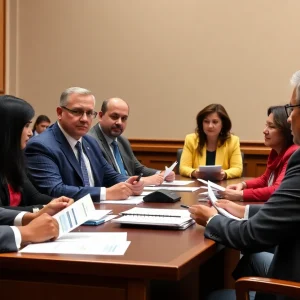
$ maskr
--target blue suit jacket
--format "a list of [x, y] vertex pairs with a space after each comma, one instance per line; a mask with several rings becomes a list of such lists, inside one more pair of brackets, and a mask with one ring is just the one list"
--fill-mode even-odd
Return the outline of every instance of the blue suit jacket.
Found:
[[72, 149], [57, 123], [51, 126], [42, 134], [34, 137], [29, 140], [25, 152], [27, 157], [28, 171], [31, 179], [40, 192], [56, 197], [63, 196], [67, 196], [77, 200], [90, 192], [93, 201], [100, 201], [100, 187], [109, 187], [113, 185], [126, 180], [126, 177], [116, 172], [107, 162], [104, 158], [97, 142], [91, 136], [83, 136], [82, 143], [83, 150], [89, 159], [95, 183], [95, 187], [84, 187], [82, 174], [80, 166]]

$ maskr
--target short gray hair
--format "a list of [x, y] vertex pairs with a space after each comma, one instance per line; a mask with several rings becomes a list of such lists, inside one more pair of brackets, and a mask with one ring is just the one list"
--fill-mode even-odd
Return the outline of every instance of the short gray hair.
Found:
[[[62, 92], [62, 93], [60, 97], [60, 106], [66, 106], [68, 104], [69, 96], [70, 95], [76, 93], [76, 94], [85, 95], [93, 95], [91, 91], [84, 88], [78, 87], [71, 87]], [[95, 96], [94, 99], [95, 101]]]
[[295, 72], [292, 76], [290, 80], [291, 85], [295, 87], [297, 87], [300, 83], [300, 70], [299, 70]]

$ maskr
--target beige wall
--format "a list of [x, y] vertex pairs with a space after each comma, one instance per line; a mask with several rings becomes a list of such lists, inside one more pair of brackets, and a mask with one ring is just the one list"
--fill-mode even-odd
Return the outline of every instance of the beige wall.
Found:
[[294, 0], [184, 0], [22, 0], [7, 0], [7, 92], [25, 98], [33, 104], [38, 114], [47, 114], [55, 121], [55, 110], [61, 91], [70, 86], [81, 86], [93, 90], [97, 100], [96, 111], [104, 98], [118, 96], [128, 101], [131, 106], [131, 113], [126, 133], [127, 137], [183, 139], [186, 134], [194, 130], [196, 113], [205, 106], [213, 102], [223, 103], [233, 120], [233, 131], [243, 140], [262, 140], [262, 130], [265, 123], [266, 108], [270, 105], [288, 103], [291, 90], [288, 79], [299, 68], [300, 44], [298, 40], [300, 24], [300, 0]]

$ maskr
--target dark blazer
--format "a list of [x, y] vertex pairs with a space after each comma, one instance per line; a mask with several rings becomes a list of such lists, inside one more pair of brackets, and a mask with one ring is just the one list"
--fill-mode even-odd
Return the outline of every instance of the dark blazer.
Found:
[[[300, 150], [297, 150], [291, 157], [288, 164], [285, 176], [278, 190], [274, 192], [268, 201], [262, 206], [251, 205], [249, 212], [249, 220], [237, 221], [219, 215], [214, 217], [207, 226], [205, 232], [205, 236], [218, 242], [230, 247], [245, 251], [260, 252], [271, 248], [277, 246], [272, 263], [269, 269], [268, 277], [295, 281], [300, 282], [300, 235], [299, 235], [300, 221]], [[282, 296], [263, 295], [257, 295], [256, 299], [288, 299]]]
[[13, 230], [8, 226], [13, 226], [15, 217], [21, 212], [12, 210], [1, 208], [0, 209], [0, 252], [13, 252], [18, 250], [16, 246], [15, 238]]
[[83, 150], [89, 159], [92, 171], [94, 177], [95, 187], [85, 187], [80, 166], [72, 149], [64, 135], [61, 131], [57, 123], [55, 123], [48, 128], [43, 134], [33, 137], [29, 140], [25, 150], [27, 161], [28, 170], [30, 178], [40, 192], [56, 197], [63, 196], [67, 196], [76, 200], [90, 193], [93, 200], [98, 202], [100, 198], [100, 187], [109, 187], [120, 182], [126, 181], [127, 177], [115, 172], [103, 157], [102, 152], [97, 143], [91, 136], [83, 136], [82, 143]]
[[[129, 143], [128, 139], [122, 136], [118, 136], [118, 144], [119, 148], [125, 168], [129, 176], [140, 175], [138, 174], [143, 173], [143, 176], [150, 176], [155, 174], [158, 170], [147, 167], [141, 164], [135, 156]], [[118, 169], [113, 156], [111, 152], [110, 147], [107, 142], [101, 129], [97, 123], [95, 126], [91, 128], [88, 134], [96, 139], [102, 151], [104, 156], [108, 163], [112, 165], [118, 173]]]
[[28, 211], [32, 212], [34, 207], [35, 208], [39, 208], [39, 209], [43, 208], [43, 205], [47, 204], [51, 201], [53, 197], [47, 196], [49, 195], [42, 194], [35, 188], [28, 178], [26, 174], [24, 174], [24, 183], [22, 187], [21, 194], [21, 201], [19, 206], [13, 206], [15, 207], [10, 206], [10, 200], [8, 188], [7, 184], [4, 183], [0, 184], [0, 206], [11, 209], [15, 210], [24, 211]]

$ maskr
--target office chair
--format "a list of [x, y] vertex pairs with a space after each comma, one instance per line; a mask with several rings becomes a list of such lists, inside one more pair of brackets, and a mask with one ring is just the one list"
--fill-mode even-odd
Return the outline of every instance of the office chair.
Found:
[[249, 300], [249, 294], [248, 296], [249, 291], [253, 291], [260, 292], [268, 294], [278, 294], [283, 295], [297, 299], [300, 299], [300, 283], [291, 281], [274, 279], [270, 278], [256, 277], [244, 277], [237, 280], [235, 284], [236, 294], [236, 300]]
[[242, 173], [242, 177], [246, 176], [245, 175], [245, 171], [244, 158], [244, 154], [241, 150], [242, 163], [243, 169]]
[[177, 153], [176, 158], [178, 163], [177, 166], [177, 174], [179, 174], [180, 166], [180, 162], [183, 149], [184, 148], [179, 148], [178, 150], [177, 148]]

